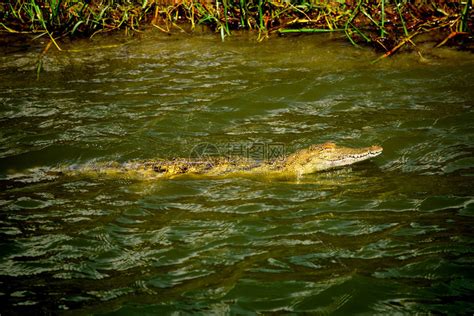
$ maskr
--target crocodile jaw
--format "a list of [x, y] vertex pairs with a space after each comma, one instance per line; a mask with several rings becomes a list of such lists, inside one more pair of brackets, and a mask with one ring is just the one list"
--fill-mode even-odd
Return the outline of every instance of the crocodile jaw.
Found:
[[339, 147], [333, 143], [326, 143], [319, 145], [314, 145], [307, 149], [302, 150], [292, 155], [288, 158], [286, 166], [287, 170], [293, 170], [299, 175], [312, 173], [349, 165], [370, 159], [381, 154], [383, 150], [383, 148], [379, 146], [375, 146], [360, 148]]
[[350, 165], [363, 161], [368, 160], [381, 154], [383, 150], [383, 148], [379, 146], [373, 146], [366, 148], [362, 149], [358, 149], [357, 152], [344, 154], [339, 157], [335, 159], [322, 160], [321, 163], [320, 168], [318, 171], [330, 169]]

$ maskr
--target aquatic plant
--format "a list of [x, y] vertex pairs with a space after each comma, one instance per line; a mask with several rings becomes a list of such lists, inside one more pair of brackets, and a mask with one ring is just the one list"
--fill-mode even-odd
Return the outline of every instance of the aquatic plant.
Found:
[[131, 31], [138, 32], [147, 25], [152, 25], [165, 32], [170, 32], [173, 28], [183, 30], [182, 23], [188, 23], [193, 30], [197, 25], [205, 25], [218, 32], [223, 40], [235, 29], [257, 30], [259, 40], [274, 34], [334, 32], [344, 32], [348, 40], [354, 45], [366, 43], [384, 51], [388, 57], [405, 45], [414, 45], [413, 39], [417, 35], [435, 30], [440, 34], [444, 34], [444, 39], [439, 40], [438, 47], [454, 40], [463, 41], [472, 31], [472, 0], [433, 1], [421, 0], [285, 0], [81, 0], [12, 0], [0, 3], [0, 26], [3, 31], [47, 34], [58, 49], [55, 39], [59, 37], [84, 35], [93, 36], [98, 33], [121, 29], [127, 33]]

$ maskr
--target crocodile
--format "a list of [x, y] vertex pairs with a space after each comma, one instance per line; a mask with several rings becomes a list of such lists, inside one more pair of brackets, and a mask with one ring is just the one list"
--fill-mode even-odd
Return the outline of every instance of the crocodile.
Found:
[[271, 161], [265, 160], [261, 161], [240, 157], [209, 157], [205, 159], [187, 159], [179, 158], [171, 160], [161, 160], [131, 161], [123, 163], [87, 164], [60, 171], [70, 175], [84, 174], [135, 177], [143, 177], [148, 179], [161, 178], [174, 178], [182, 176], [211, 177], [242, 176], [299, 177], [304, 175], [345, 166], [370, 159], [381, 154], [384, 148], [378, 146], [374, 146], [359, 148], [353, 148], [338, 146], [334, 143], [328, 142], [323, 144], [312, 145], [308, 148], [300, 150], [285, 157], [281, 157]]

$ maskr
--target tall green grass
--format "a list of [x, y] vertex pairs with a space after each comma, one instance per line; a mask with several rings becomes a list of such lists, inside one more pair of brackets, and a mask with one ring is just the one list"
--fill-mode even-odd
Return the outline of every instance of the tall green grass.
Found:
[[197, 25], [205, 25], [218, 32], [223, 40], [236, 29], [257, 30], [260, 38], [264, 38], [272, 34], [328, 32], [343, 31], [350, 42], [355, 45], [365, 42], [388, 51], [415, 33], [427, 32], [431, 30], [442, 30], [453, 38], [453, 33], [471, 33], [472, 25], [471, 0], [389, 0], [204, 0], [25, 0], [0, 1], [0, 29], [6, 32], [18, 32], [47, 33], [53, 41], [56, 37], [69, 36], [92, 36], [100, 32], [106, 32], [119, 29], [128, 32], [138, 31], [151, 24], [168, 33], [173, 28], [182, 30], [181, 24], [186, 23], [193, 28]]

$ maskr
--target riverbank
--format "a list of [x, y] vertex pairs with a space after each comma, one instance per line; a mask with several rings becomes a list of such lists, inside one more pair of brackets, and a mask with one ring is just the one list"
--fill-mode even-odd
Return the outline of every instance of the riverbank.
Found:
[[[417, 50], [431, 49], [422, 63], [417, 54], [401, 52], [374, 65], [366, 65], [380, 54], [369, 48], [354, 49], [341, 33], [278, 37], [255, 44], [255, 33], [234, 31], [222, 44], [218, 35], [206, 31], [168, 35], [153, 28], [132, 36], [116, 35], [60, 41], [62, 53], [53, 47], [44, 58], [40, 80], [35, 80], [34, 63], [48, 39], [45, 35], [32, 43], [16, 41], [0, 47], [0, 114], [2, 127], [0, 141], [0, 230], [2, 253], [0, 257], [1, 315], [72, 314], [168, 315], [173, 314], [338, 314], [343, 315], [454, 314], [474, 312], [472, 271], [474, 211], [474, 128], [473, 86], [474, 54], [421, 42], [424, 36], [417, 37]], [[77, 176], [52, 179], [42, 171], [60, 166], [192, 156], [196, 144], [211, 144], [244, 156], [251, 143], [267, 150], [283, 145], [286, 154], [327, 140], [348, 146], [382, 145], [384, 153], [371, 161], [349, 168], [311, 175], [296, 181], [235, 178], [152, 181]]]
[[17, 33], [31, 33], [50, 36], [51, 43], [59, 47], [57, 40], [66, 37], [92, 37], [99, 33], [122, 30], [126, 33], [140, 32], [145, 27], [150, 25], [164, 32], [187, 29], [192, 30], [203, 25], [218, 33], [223, 40], [235, 30], [255, 30], [257, 40], [263, 40], [271, 36], [292, 33], [305, 33], [340, 32], [354, 45], [369, 45], [389, 56], [406, 45], [415, 46], [417, 35], [436, 32], [436, 46], [452, 45], [472, 50], [472, 41], [473, 17], [471, 8], [472, 0], [464, 1], [410, 1], [394, 0], [389, 2], [385, 0], [372, 1], [360, 0], [334, 1], [307, 1], [241, 0], [237, 1], [221, 0], [150, 0], [117, 1], [105, 0], [86, 1], [58, 0], [40, 0], [18, 1], [0, 2], [0, 27], [2, 32]]

